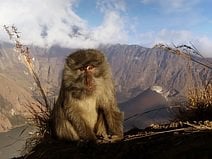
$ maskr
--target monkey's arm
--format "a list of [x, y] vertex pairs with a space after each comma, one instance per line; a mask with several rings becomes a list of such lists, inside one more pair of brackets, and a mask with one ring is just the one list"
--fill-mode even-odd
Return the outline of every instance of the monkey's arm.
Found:
[[95, 129], [95, 132], [97, 136], [101, 140], [97, 140], [101, 143], [108, 142], [115, 142], [121, 140], [123, 137], [123, 113], [119, 111], [115, 110], [112, 111], [110, 110], [105, 109], [105, 110], [100, 111], [99, 115]]
[[96, 131], [97, 129], [96, 134], [100, 136], [103, 136], [104, 139], [114, 141], [119, 140], [123, 138], [123, 122], [124, 116], [123, 112], [120, 112], [120, 111], [115, 103], [116, 102], [111, 101], [110, 105], [103, 106], [99, 108], [102, 111], [99, 111], [99, 116], [97, 122]]
[[98, 118], [96, 124], [94, 128], [94, 131], [97, 137], [100, 138], [107, 138], [108, 134], [107, 133], [107, 128], [106, 121], [103, 110], [102, 109], [98, 109]]
[[109, 135], [115, 135], [119, 137], [119, 138], [123, 138], [123, 120], [124, 116], [123, 112], [119, 112], [121, 111], [114, 109], [110, 110], [106, 109], [104, 111], [106, 122], [107, 122]]

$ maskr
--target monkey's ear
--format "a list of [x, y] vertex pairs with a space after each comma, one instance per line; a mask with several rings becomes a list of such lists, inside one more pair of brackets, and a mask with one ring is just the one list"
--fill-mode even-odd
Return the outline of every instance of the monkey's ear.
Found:
[[71, 68], [73, 68], [74, 64], [75, 66], [75, 62], [71, 57], [67, 57], [69, 58], [66, 58], [66, 64]]

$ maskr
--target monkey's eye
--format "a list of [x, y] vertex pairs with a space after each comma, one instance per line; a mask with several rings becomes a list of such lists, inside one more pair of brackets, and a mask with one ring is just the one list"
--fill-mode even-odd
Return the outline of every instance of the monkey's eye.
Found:
[[93, 70], [94, 68], [94, 66], [92, 65], [88, 65], [86, 68], [86, 70]]
[[85, 69], [86, 68], [82, 67], [78, 69], [81, 71], [84, 71]]

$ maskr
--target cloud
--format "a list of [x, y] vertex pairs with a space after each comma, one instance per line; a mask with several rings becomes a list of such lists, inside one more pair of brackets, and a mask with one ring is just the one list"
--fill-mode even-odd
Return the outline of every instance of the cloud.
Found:
[[72, 41], [68, 36], [68, 34], [73, 32], [72, 30], [72, 26], [77, 26], [84, 31], [86, 27], [86, 22], [83, 20], [72, 11], [71, 8], [74, 2], [73, 0], [59, 0], [61, 1], [53, 0], [44, 0], [46, 1], [38, 0], [34, 1], [30, 0], [15, 0], [17, 1], [10, 0], [6, 1], [0, 0], [2, 1], [0, 7], [0, 13], [1, 25], [10, 25], [14, 24], [19, 30], [23, 34], [21, 35], [25, 42], [30, 43], [30, 42], [36, 45], [40, 45], [44, 44], [44, 41], [49, 44], [53, 44], [61, 42], [63, 46]]
[[197, 38], [199, 39], [193, 42], [195, 46], [196, 47], [197, 47], [200, 52], [205, 56], [208, 57], [212, 57], [212, 39], [209, 39], [208, 37], [202, 36], [204, 37]]
[[[46, 46], [46, 44], [49, 46], [56, 44], [67, 47], [76, 48], [95, 47], [101, 43], [106, 43], [125, 42], [127, 38], [127, 33], [124, 27], [124, 21], [120, 13], [120, 12], [124, 10], [124, 3], [119, 0], [115, 3], [104, 1], [98, 3], [98, 7], [102, 10], [102, 14], [104, 14], [104, 19], [102, 23], [98, 27], [94, 28], [89, 27], [87, 21], [78, 16], [74, 11], [74, 7], [78, 2], [80, 0], [35, 0], [11, 0], [3, 1], [5, 0], [0, 0], [1, 5], [0, 6], [0, 25], [15, 25], [21, 33], [21, 36], [25, 44], [32, 44], [42, 46]], [[1, 29], [0, 34], [2, 40], [8, 40], [7, 36]]]
[[161, 43], [165, 43], [169, 44], [173, 42], [174, 43], [176, 44], [188, 42], [186, 41], [191, 40], [192, 36], [192, 33], [189, 31], [184, 30], [178, 31], [172, 30], [162, 29], [158, 32], [147, 32], [140, 34], [140, 39], [142, 40], [142, 44], [147, 45], [145, 46], [151, 47], [156, 44]]
[[97, 0], [97, 8], [101, 9], [99, 10], [103, 12], [114, 11], [124, 11], [122, 12], [126, 11], [126, 4], [124, 0]]
[[160, 11], [167, 12], [182, 12], [189, 11], [196, 5], [201, 1], [199, 0], [194, 0], [190, 1], [186, 0], [141, 0], [142, 3], [147, 5], [148, 4], [155, 5], [160, 7], [163, 9]]
[[124, 22], [122, 18], [116, 12], [112, 12], [112, 11], [106, 14], [105, 13], [104, 21], [102, 25], [96, 28], [95, 29], [93, 32], [93, 38], [96, 39], [101, 43], [127, 43], [127, 41], [128, 37], [127, 32], [124, 27]]
[[[25, 44], [31, 44], [41, 46], [51, 46], [55, 44], [58, 44], [64, 47], [75, 48], [86, 48], [99, 46], [99, 44], [129, 43], [129, 40], [142, 45], [151, 47], [155, 44], [160, 42], [167, 43], [174, 42], [172, 43], [179, 44], [186, 43], [190, 41], [194, 43], [197, 47], [204, 55], [212, 57], [210, 50], [212, 50], [212, 39], [202, 36], [198, 36], [187, 30], [182, 30], [178, 31], [174, 30], [162, 29], [158, 32], [153, 31], [149, 32], [140, 33], [135, 29], [133, 19], [135, 17], [128, 17], [126, 12], [127, 10], [127, 6], [124, 0], [97, 0], [96, 5], [103, 17], [102, 23], [99, 26], [93, 27], [88, 26], [88, 22], [77, 15], [75, 7], [79, 4], [79, 0], [17, 0], [0, 0], [0, 27], [1, 25], [0, 34], [1, 40], [9, 41], [8, 37], [3, 29], [3, 25], [15, 25], [21, 33], [21, 38]], [[179, 0], [175, 1], [167, 0], [162, 1], [150, 0], [143, 0], [142, 3], [149, 4], [156, 3], [162, 6], [166, 4], [166, 3], [172, 6], [172, 8], [182, 8], [184, 3], [185, 6], [190, 6], [199, 1], [197, 0], [191, 1]]]
[[126, 43], [128, 39], [128, 35], [127, 30], [129, 29], [124, 26], [128, 26], [126, 24], [125, 18], [121, 15], [126, 9], [126, 5], [123, 0], [97, 0], [97, 8], [99, 8], [102, 13], [103, 11], [104, 16], [104, 20], [101, 26], [96, 27], [93, 32], [93, 35], [94, 39], [98, 39], [101, 43]]
[[148, 32], [140, 34], [140, 36], [139, 38], [142, 46], [143, 45], [148, 47], [152, 47], [156, 44], [161, 43], [171, 45], [172, 43], [176, 45], [178, 45], [185, 44], [190, 45], [190, 41], [198, 49], [203, 56], [208, 57], [212, 57], [212, 39], [210, 39], [207, 37], [203, 36], [199, 36], [195, 35], [191, 32], [187, 30], [178, 30], [180, 31], [163, 29], [158, 32]]

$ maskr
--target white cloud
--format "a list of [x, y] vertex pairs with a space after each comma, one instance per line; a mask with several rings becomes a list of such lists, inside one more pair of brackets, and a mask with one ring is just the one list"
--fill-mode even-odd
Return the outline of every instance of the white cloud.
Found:
[[128, 28], [124, 27], [126, 26], [124, 17], [120, 15], [126, 10], [126, 5], [124, 1], [125, 0], [97, 0], [97, 8], [99, 8], [102, 13], [103, 11], [104, 16], [104, 20], [102, 25], [98, 27], [96, 27], [93, 33], [93, 34], [94, 39], [98, 39], [101, 43], [107, 42], [105, 43], [126, 43], [128, 38], [127, 31]]
[[102, 12], [115, 11], [113, 10], [120, 11], [126, 11], [126, 5], [124, 0], [97, 0], [97, 6]]
[[212, 39], [207, 38], [209, 37], [201, 36], [197, 36], [193, 34], [190, 31], [186, 30], [182, 30], [178, 31], [172, 30], [163, 29], [158, 32], [147, 32], [140, 35], [140, 44], [148, 47], [152, 47], [156, 44], [161, 43], [171, 45], [172, 43], [176, 45], [178, 45], [185, 44], [190, 45], [190, 41], [198, 49], [203, 56], [208, 57], [212, 57]]
[[149, 32], [143, 33], [140, 35], [141, 43], [142, 43], [150, 47], [156, 44], [161, 43], [165, 43], [169, 44], [173, 42], [173, 43], [177, 44], [182, 43], [184, 43], [192, 39], [192, 33], [189, 31], [183, 30], [179, 31], [163, 29], [158, 32]]
[[212, 39], [209, 39], [208, 37], [202, 36], [204, 37], [197, 38], [199, 39], [193, 42], [195, 46], [196, 47], [197, 47], [200, 52], [207, 57], [212, 57]]
[[[124, 6], [120, 0], [115, 3], [103, 3], [98, 7], [104, 8], [104, 13], [105, 17], [102, 24], [95, 28], [91, 28], [87, 25], [87, 21], [78, 16], [74, 11], [73, 6], [79, 1], [75, 0], [15, 0], [17, 1], [11, 0], [0, 0], [0, 25], [15, 25], [21, 33], [21, 36], [25, 44], [32, 44], [41, 46], [59, 44], [63, 46], [75, 48], [95, 47], [100, 43], [107, 43], [122, 42], [126, 41], [127, 37], [127, 33], [124, 29], [124, 22], [122, 18], [119, 13], [124, 10]], [[3, 30], [0, 30], [0, 34], [1, 40], [5, 40], [9, 38], [6, 35]]]
[[[135, 37], [138, 36], [137, 41], [140, 40], [140, 44], [151, 47], [155, 44], [162, 42], [167, 43], [174, 42], [172, 43], [179, 44], [185, 43], [192, 41], [204, 55], [212, 57], [210, 50], [212, 50], [212, 39], [202, 36], [196, 36], [187, 30], [183, 30], [179, 31], [163, 29], [158, 32], [147, 32], [140, 35], [132, 28], [133, 24], [129, 23], [132, 19], [130, 20], [125, 17], [126, 5], [124, 0], [97, 0], [97, 7], [104, 16], [103, 23], [94, 28], [89, 27], [87, 21], [78, 16], [74, 11], [74, 6], [80, 1], [78, 0], [16, 0], [0, 0], [0, 27], [1, 25], [0, 34], [0, 40], [10, 40], [3, 29], [3, 25], [15, 25], [21, 33], [21, 36], [25, 44], [32, 44], [42, 46], [58, 44], [62, 46], [73, 48], [80, 48], [95, 47], [101, 43], [127, 43], [130, 38], [135, 42]], [[167, 3], [171, 1], [173, 6], [181, 6], [185, 0], [177, 1], [165, 0]], [[144, 0], [145, 3], [157, 3], [157, 0]], [[131, 31], [131, 36], [129, 36], [129, 31]], [[159, 0], [161, 4], [163, 0]]]
[[102, 25], [94, 29], [93, 34], [94, 39], [99, 39], [97, 40], [101, 43], [122, 43], [127, 42], [127, 34], [123, 26], [124, 26], [124, 23], [122, 18], [115, 12], [113, 12], [111, 11], [105, 15], [104, 21]]
[[193, 7], [193, 6], [197, 5], [200, 1], [201, 0], [194, 0], [190, 1], [186, 0], [142, 0], [140, 1], [144, 4], [151, 4], [158, 5], [158, 6], [163, 8], [164, 10], [161, 11], [168, 12], [174, 12], [179, 11], [183, 12], [191, 10]]
[[[1, 25], [15, 25], [19, 30], [23, 34], [21, 35], [25, 42], [30, 43], [30, 42], [36, 45], [43, 45], [45, 40], [49, 44], [54, 44], [60, 42], [64, 45], [72, 41], [68, 38], [68, 33], [73, 33], [72, 26], [76, 26], [83, 30], [86, 28], [86, 22], [74, 13], [71, 9], [71, 7], [74, 2], [73, 0], [44, 0], [46, 1], [38, 0], [15, 0], [17, 1], [9, 0], [5, 1], [1, 0], [0, 13]], [[46, 34], [46, 38], [44, 39], [42, 38], [44, 30]]]

